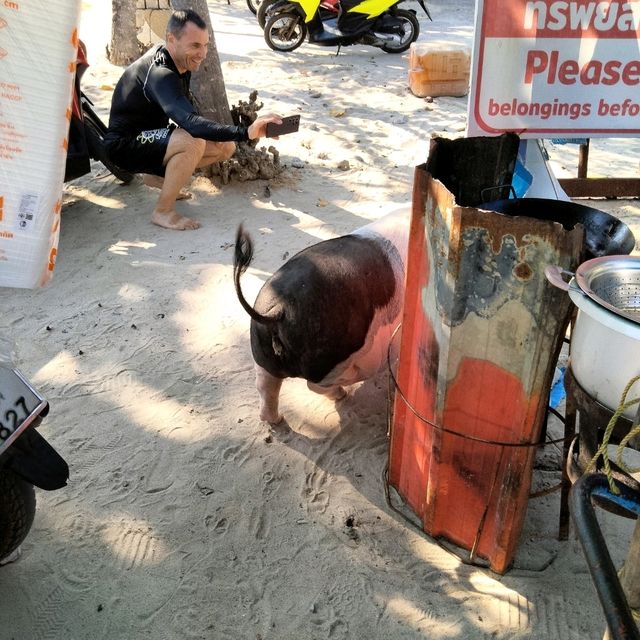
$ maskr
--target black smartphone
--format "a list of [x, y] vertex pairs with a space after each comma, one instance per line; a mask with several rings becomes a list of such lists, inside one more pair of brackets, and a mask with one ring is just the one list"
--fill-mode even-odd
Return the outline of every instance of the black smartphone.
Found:
[[282, 123], [278, 124], [271, 122], [267, 123], [266, 132], [267, 137], [274, 137], [290, 133], [297, 132], [299, 128], [300, 119], [300, 115], [294, 115], [290, 116], [282, 117]]

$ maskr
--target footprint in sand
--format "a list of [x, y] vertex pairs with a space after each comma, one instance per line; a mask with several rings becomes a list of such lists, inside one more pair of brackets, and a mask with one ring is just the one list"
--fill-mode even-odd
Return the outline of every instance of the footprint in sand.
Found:
[[218, 520], [214, 526], [214, 531], [219, 534], [223, 534], [227, 532], [229, 525], [228, 520], [225, 518], [220, 518], [222, 519]]
[[239, 466], [242, 466], [249, 458], [249, 453], [252, 443], [250, 442], [244, 442], [246, 443], [232, 445], [227, 447], [222, 450], [222, 458], [226, 461], [231, 461], [235, 463]]
[[311, 462], [306, 462], [305, 467], [312, 465], [313, 469], [305, 475], [305, 486], [303, 490], [303, 498], [306, 500], [307, 510], [313, 513], [324, 513], [329, 505], [330, 498], [329, 494], [325, 489], [328, 483], [328, 473], [317, 467]]
[[120, 531], [113, 540], [110, 540], [111, 549], [116, 559], [116, 565], [124, 570], [130, 570], [137, 567], [157, 564], [159, 557], [158, 551], [159, 549], [158, 540], [147, 531], [142, 529], [127, 529], [129, 530]]
[[112, 455], [113, 451], [119, 448], [123, 437], [121, 433], [117, 435], [113, 435], [105, 441], [98, 438], [86, 439], [87, 438], [77, 439], [73, 442], [74, 447], [72, 454], [73, 459], [72, 472], [79, 477], [85, 469], [94, 469], [105, 457]]
[[268, 536], [271, 526], [271, 522], [268, 507], [262, 505], [252, 509], [249, 516], [249, 522], [248, 526], [249, 530], [255, 539], [262, 540]]
[[174, 463], [174, 456], [166, 451], [162, 451], [159, 455], [155, 456], [153, 463], [146, 469], [144, 484], [144, 492], [154, 494], [165, 491], [173, 485], [174, 481], [172, 474], [167, 474], [167, 469], [170, 469]]
[[43, 599], [39, 601], [32, 615], [33, 623], [29, 635], [32, 640], [51, 640], [61, 637], [62, 628], [65, 616], [66, 607], [64, 606], [65, 594], [61, 586], [58, 585]]
[[357, 619], [360, 603], [368, 600], [374, 593], [371, 581], [363, 576], [356, 577], [357, 588], [352, 582], [348, 584], [340, 581], [334, 582], [328, 590], [323, 592], [320, 598], [321, 602], [313, 604], [311, 610], [311, 621], [313, 625], [322, 630], [329, 638], [342, 638], [346, 639], [355, 637], [349, 627], [349, 620]]

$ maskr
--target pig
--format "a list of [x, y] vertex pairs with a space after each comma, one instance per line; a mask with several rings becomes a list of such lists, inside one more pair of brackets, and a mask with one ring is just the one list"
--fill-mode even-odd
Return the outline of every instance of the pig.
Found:
[[314, 244], [291, 257], [263, 285], [252, 308], [241, 291], [240, 278], [249, 266], [253, 256], [253, 243], [241, 225], [236, 236], [233, 274], [236, 292], [242, 306], [251, 318], [250, 339], [256, 374], [256, 384], [260, 397], [259, 419], [274, 425], [284, 420], [279, 408], [279, 395], [283, 379], [290, 377], [306, 378], [309, 389], [337, 401], [347, 395], [344, 387], [374, 376], [384, 365], [392, 333], [401, 321], [404, 293], [405, 269], [410, 219], [410, 207], [403, 207], [349, 234]]

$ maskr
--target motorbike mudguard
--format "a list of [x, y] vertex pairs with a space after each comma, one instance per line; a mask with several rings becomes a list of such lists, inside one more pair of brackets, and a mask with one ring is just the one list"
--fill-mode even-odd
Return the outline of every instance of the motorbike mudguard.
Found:
[[26, 481], [43, 490], [56, 490], [65, 486], [69, 477], [69, 468], [66, 462], [35, 428], [30, 427], [17, 439], [3, 457], [2, 465], [6, 468], [10, 469]]

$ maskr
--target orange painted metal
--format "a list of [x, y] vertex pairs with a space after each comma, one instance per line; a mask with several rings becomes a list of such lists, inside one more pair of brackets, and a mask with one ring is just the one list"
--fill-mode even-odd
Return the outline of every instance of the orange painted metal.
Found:
[[426, 532], [465, 550], [465, 559], [474, 563], [482, 560], [498, 573], [504, 573], [512, 563], [526, 512], [536, 445], [540, 438], [553, 373], [571, 311], [570, 301], [545, 280], [544, 266], [555, 263], [571, 271], [579, 264], [584, 247], [582, 226], [567, 231], [557, 222], [505, 215], [472, 207], [459, 207], [446, 187], [420, 167], [416, 168], [404, 311], [396, 381], [397, 386], [390, 442], [389, 481], [421, 521]]

